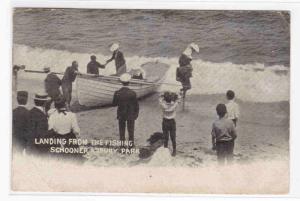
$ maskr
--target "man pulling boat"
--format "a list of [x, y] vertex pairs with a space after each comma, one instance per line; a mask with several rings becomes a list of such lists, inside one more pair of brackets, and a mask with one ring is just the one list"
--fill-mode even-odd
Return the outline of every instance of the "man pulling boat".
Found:
[[73, 61], [71, 66], [67, 67], [64, 74], [62, 81], [62, 87], [63, 95], [66, 101], [66, 106], [68, 110], [70, 109], [70, 105], [72, 97], [72, 83], [75, 81], [77, 74], [80, 74], [78, 70], [78, 65], [77, 61]]

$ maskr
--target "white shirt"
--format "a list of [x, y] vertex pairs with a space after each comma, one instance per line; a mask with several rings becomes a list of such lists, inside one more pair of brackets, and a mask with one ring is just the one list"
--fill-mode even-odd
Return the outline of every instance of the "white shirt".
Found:
[[163, 111], [163, 118], [170, 119], [174, 119], [176, 116], [176, 109], [178, 105], [178, 101], [172, 101], [169, 103], [167, 103], [167, 102], [162, 99], [164, 98], [160, 98], [159, 101], [159, 103]]
[[239, 109], [239, 107], [237, 103], [233, 100], [229, 100], [229, 101], [226, 105], [227, 112], [228, 118], [229, 119], [238, 119], [240, 114]]
[[76, 116], [74, 113], [66, 111], [65, 114], [61, 112], [60, 114], [56, 109], [50, 116], [48, 122], [49, 127], [48, 128], [49, 130], [53, 129], [56, 133], [63, 135], [70, 133], [72, 131], [79, 134], [80, 133], [80, 129], [78, 125]]

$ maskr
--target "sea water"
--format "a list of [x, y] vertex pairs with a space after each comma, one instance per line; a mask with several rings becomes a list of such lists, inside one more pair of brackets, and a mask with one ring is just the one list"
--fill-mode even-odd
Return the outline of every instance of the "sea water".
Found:
[[[289, 101], [290, 55], [290, 45], [289, 14], [285, 12], [265, 11], [193, 11], [171, 10], [100, 10], [78, 9], [31, 9], [19, 8], [14, 11], [13, 50], [13, 64], [23, 64], [28, 69], [40, 70], [44, 67], [52, 67], [53, 71], [62, 72], [73, 60], [77, 60], [79, 64], [79, 70], [85, 72], [90, 55], [95, 54], [99, 62], [103, 63], [110, 58], [109, 45], [113, 42], [119, 42], [125, 57], [128, 68], [150, 62], [160, 62], [168, 64], [170, 67], [166, 74], [164, 83], [159, 90], [177, 90], [181, 87], [175, 78], [175, 73], [178, 66], [178, 59], [181, 53], [191, 41], [198, 44], [200, 48], [200, 53], [193, 55], [193, 66], [192, 89], [189, 94], [223, 94], [229, 89], [235, 90], [238, 98], [245, 101], [264, 102]], [[106, 75], [116, 72], [112, 61], [101, 73]]]

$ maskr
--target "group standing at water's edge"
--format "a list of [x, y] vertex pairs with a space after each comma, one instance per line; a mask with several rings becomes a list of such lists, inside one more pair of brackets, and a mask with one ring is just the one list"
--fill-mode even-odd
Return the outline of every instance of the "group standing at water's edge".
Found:
[[[76, 116], [70, 112], [70, 106], [72, 95], [72, 84], [75, 80], [77, 76], [81, 74], [78, 70], [78, 63], [74, 60], [71, 66], [67, 67], [61, 82], [55, 74], [49, 72], [45, 81], [45, 89], [51, 99], [44, 100], [45, 103], [50, 101], [50, 108], [53, 101], [55, 104], [55, 111], [48, 112], [49, 118], [45, 112], [46, 117], [47, 127], [43, 128], [45, 131], [52, 130], [52, 136], [57, 138], [63, 136], [67, 138], [77, 138], [76, 134], [79, 129], [77, 122]], [[134, 72], [122, 73], [119, 79], [123, 86], [121, 89], [115, 92], [112, 103], [113, 106], [118, 106], [117, 113], [120, 140], [125, 142], [125, 129], [127, 128], [130, 142], [132, 142], [130, 148], [134, 146], [135, 121], [139, 115], [139, 106], [136, 93], [130, 88], [130, 83], [131, 79], [144, 79], [145, 75], [142, 71], [139, 71], [140, 74]], [[175, 119], [176, 113], [176, 109], [180, 101], [182, 93], [175, 94], [171, 92], [165, 92], [163, 96], [159, 98], [159, 104], [163, 111], [162, 130], [164, 141], [164, 147], [168, 149], [168, 141], [171, 137], [172, 147], [172, 156], [176, 156], [176, 123]], [[186, 75], [178, 75], [183, 87], [181, 91], [185, 91], [191, 88], [190, 77], [192, 76], [191, 57], [191, 53], [194, 51], [199, 52], [199, 47], [192, 43], [186, 49], [179, 59], [180, 68], [187, 68]], [[229, 101], [227, 108], [229, 117], [236, 124], [239, 115], [237, 105], [233, 103], [234, 96], [234, 92], [230, 91], [226, 93]], [[87, 66], [87, 70], [90, 74], [99, 75], [98, 68], [105, 68], [105, 66], [97, 62], [95, 56], [91, 56], [91, 61]], [[217, 147], [217, 155], [226, 153], [219, 150], [220, 144], [216, 139], [213, 148]], [[62, 124], [66, 124], [71, 130], [60, 132], [64, 129]], [[62, 101], [61, 96], [60, 87], [61, 85], [64, 103], [58, 101]], [[61, 120], [52, 120], [55, 117]], [[177, 72], [177, 74], [185, 74], [181, 72]], [[46, 148], [40, 146], [41, 150]], [[42, 106], [38, 104], [37, 108]], [[117, 45], [117, 49], [113, 51], [119, 50]], [[42, 138], [46, 136], [38, 136]], [[217, 134], [212, 135], [217, 137]], [[216, 125], [214, 129], [218, 128]], [[136, 76], [142, 76], [137, 78]], [[54, 85], [51, 84], [53, 81]], [[114, 56], [112, 58], [116, 59]], [[44, 117], [40, 119], [45, 119]]]

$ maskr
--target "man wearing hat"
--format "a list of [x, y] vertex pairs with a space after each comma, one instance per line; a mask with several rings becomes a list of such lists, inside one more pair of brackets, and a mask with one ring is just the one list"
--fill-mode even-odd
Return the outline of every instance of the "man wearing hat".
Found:
[[119, 76], [126, 72], [126, 61], [125, 61], [123, 53], [119, 50], [119, 44], [117, 43], [113, 43], [110, 48], [110, 51], [113, 52], [111, 59], [107, 60], [105, 65], [112, 61], [113, 60], [115, 60], [116, 71], [116, 75]]
[[72, 84], [75, 80], [78, 73], [79, 75], [78, 69], [78, 65], [77, 61], [73, 61], [71, 66], [67, 67], [65, 71], [64, 75], [62, 79], [62, 87], [63, 95], [66, 101], [67, 105], [67, 109], [70, 109], [70, 105], [72, 96]]
[[49, 99], [47, 94], [35, 94], [34, 101], [35, 106], [30, 110], [29, 118], [30, 122], [29, 130], [28, 149], [30, 154], [42, 154], [47, 152], [48, 151], [44, 148], [48, 145], [43, 145], [35, 144], [35, 140], [38, 140], [47, 136], [48, 126], [48, 121], [45, 109], [45, 105], [46, 103]]
[[118, 106], [117, 113], [117, 118], [119, 122], [119, 129], [120, 139], [121, 141], [125, 141], [125, 133], [126, 123], [129, 136], [129, 140], [132, 144], [133, 147], [134, 141], [134, 124], [136, 119], [137, 119], [139, 112], [139, 106], [136, 93], [128, 87], [130, 79], [131, 79], [131, 75], [127, 73], [126, 73], [122, 75], [121, 74], [120, 81], [122, 82], [123, 86], [122, 88], [115, 92], [113, 99], [113, 104], [114, 106]]
[[89, 58], [92, 60], [88, 63], [87, 68], [87, 73], [90, 74], [99, 75], [99, 68], [100, 68], [104, 69], [105, 67], [105, 65], [103, 65], [96, 61], [96, 56], [93, 55]]
[[199, 48], [197, 44], [193, 43], [192, 43], [190, 44], [189, 44], [185, 50], [184, 50], [179, 59], [179, 68], [177, 68], [177, 69], [176, 75], [177, 81], [180, 81], [182, 85], [182, 87], [181, 91], [186, 91], [190, 89], [191, 89], [190, 77], [192, 77], [192, 71], [193, 69], [191, 64], [192, 58], [192, 53], [195, 52], [199, 53]]
[[44, 67], [44, 72], [48, 73], [47, 74], [45, 81], [44, 79], [45, 90], [48, 95], [51, 99], [47, 102], [45, 107], [46, 111], [46, 112], [50, 109], [52, 102], [56, 100], [61, 94], [60, 89], [60, 87], [62, 83], [61, 79], [54, 73], [52, 72], [51, 71], [50, 67], [46, 67], [45, 69]]
[[27, 108], [24, 106], [27, 104], [28, 98], [28, 92], [26, 91], [18, 91], [17, 94], [17, 101], [19, 106], [13, 110], [13, 123], [12, 138], [13, 152], [16, 153], [21, 153], [26, 149], [27, 141], [29, 126], [29, 112]]

